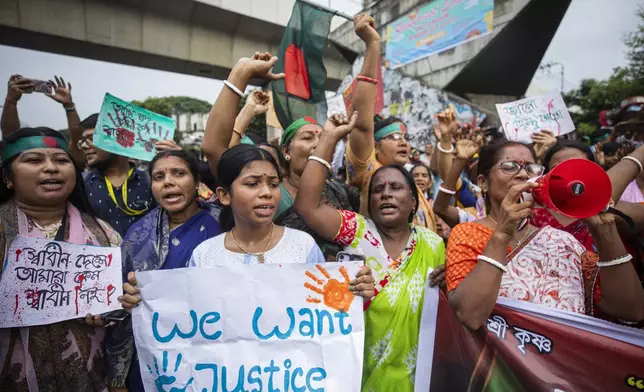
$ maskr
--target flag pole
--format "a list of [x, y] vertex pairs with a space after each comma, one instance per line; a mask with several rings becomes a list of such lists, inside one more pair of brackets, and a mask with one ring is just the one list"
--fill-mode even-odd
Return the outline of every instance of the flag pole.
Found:
[[354, 21], [352, 16], [347, 14], [331, 8], [317, 3], [315, 3], [309, 0], [296, 0], [308, 5], [333, 14], [341, 17], [346, 19], [350, 21]]

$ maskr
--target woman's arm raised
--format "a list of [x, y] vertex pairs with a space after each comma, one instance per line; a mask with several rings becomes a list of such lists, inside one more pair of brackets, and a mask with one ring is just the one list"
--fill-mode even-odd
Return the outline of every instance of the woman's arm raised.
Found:
[[248, 127], [251, 123], [254, 117], [264, 114], [268, 111], [269, 108], [270, 98], [268, 94], [260, 90], [254, 90], [248, 97], [244, 106], [236, 118], [231, 139], [229, 145], [229, 149], [240, 143]]
[[[374, 147], [374, 107], [377, 90], [377, 85], [367, 81], [362, 81], [358, 79], [353, 96], [352, 103], [354, 112], [359, 113], [356, 123], [356, 131], [349, 136], [349, 144], [351, 152], [361, 161], [366, 161], [372, 152]], [[355, 32], [366, 45], [366, 52], [363, 66], [360, 75], [377, 81], [378, 74], [380, 53], [380, 37], [375, 28], [375, 21], [371, 16], [364, 14], [359, 14], [354, 18]]]
[[322, 202], [322, 195], [329, 169], [325, 164], [331, 160], [336, 144], [352, 131], [359, 113], [354, 112], [350, 122], [338, 115], [331, 116], [325, 125], [318, 145], [308, 163], [301, 178], [295, 203], [296, 212], [302, 217], [308, 226], [322, 237], [330, 241], [334, 239], [338, 232], [342, 223], [338, 211]]
[[257, 53], [251, 58], [243, 58], [239, 60], [232, 70], [227, 80], [210, 112], [207, 123], [202, 145], [202, 149], [207, 159], [211, 172], [215, 174], [220, 157], [228, 148], [232, 134], [238, 106], [249, 81], [253, 78], [259, 78], [267, 80], [276, 80], [284, 78], [284, 74], [273, 74], [271, 70], [278, 58], [272, 56], [268, 53]]

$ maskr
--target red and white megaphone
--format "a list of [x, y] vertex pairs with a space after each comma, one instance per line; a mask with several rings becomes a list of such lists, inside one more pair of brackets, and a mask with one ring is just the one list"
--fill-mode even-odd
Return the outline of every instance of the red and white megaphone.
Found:
[[579, 219], [584, 219], [595, 215], [606, 209], [610, 202], [612, 194], [612, 186], [611, 181], [603, 168], [591, 161], [583, 159], [572, 159], [563, 162], [552, 169], [549, 173], [534, 180], [540, 186], [531, 191], [532, 195], [526, 194], [522, 195], [522, 200], [530, 200], [531, 196], [536, 205], [553, 210], [568, 217]]

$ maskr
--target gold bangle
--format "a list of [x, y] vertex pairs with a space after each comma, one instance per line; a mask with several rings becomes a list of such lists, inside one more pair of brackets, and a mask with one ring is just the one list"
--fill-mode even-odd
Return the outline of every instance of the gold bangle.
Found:
[[242, 138], [245, 136], [245, 135], [239, 131], [235, 128], [233, 128], [233, 132], [239, 135], [241, 139]]

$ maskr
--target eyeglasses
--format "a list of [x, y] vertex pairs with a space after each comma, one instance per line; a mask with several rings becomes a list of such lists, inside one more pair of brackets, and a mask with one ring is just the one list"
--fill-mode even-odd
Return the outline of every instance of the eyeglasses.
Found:
[[80, 149], [83, 145], [83, 144], [87, 144], [88, 147], [92, 147], [93, 145], [93, 135], [89, 135], [91, 136], [82, 137], [79, 139], [77, 144]]
[[398, 132], [390, 134], [383, 138], [383, 140], [388, 140], [399, 141], [404, 139], [406, 141], [411, 141], [411, 136], [407, 133], [403, 133]]
[[521, 170], [525, 169], [526, 173], [531, 177], [537, 177], [542, 175], [545, 171], [545, 167], [539, 164], [534, 163], [524, 164], [519, 163], [515, 161], [508, 161], [497, 164], [493, 168], [499, 168], [504, 174], [513, 175], [518, 174]]

